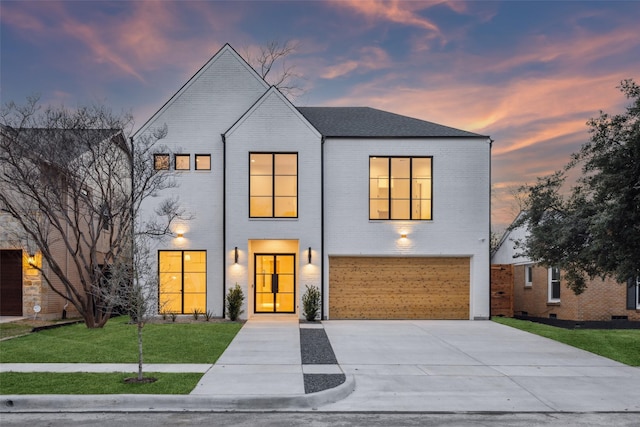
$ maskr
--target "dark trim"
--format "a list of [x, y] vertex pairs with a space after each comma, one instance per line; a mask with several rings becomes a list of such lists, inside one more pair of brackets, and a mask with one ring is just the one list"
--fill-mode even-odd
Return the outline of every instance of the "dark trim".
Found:
[[[170, 170], [171, 165], [171, 161], [170, 154], [168, 153], [154, 153], [153, 156], [153, 170], [159, 171], [166, 170]], [[156, 168], [156, 159], [162, 156], [166, 156], [167, 160], [167, 167], [165, 168]]]
[[[491, 203], [492, 174], [492, 148], [494, 140], [488, 137], [489, 149], [488, 167], [489, 167], [489, 190], [487, 195], [489, 202], [489, 214], [488, 218], [489, 224], [489, 235], [485, 238], [487, 238], [488, 247], [487, 252], [488, 250], [488, 294], [489, 318], [491, 318], [492, 314], [491, 300], [492, 296], [491, 283], [491, 260], [492, 256], [491, 249], [492, 216]], [[525, 283], [526, 281], [526, 266], [525, 268]]]
[[[254, 261], [253, 266], [254, 276], [252, 277], [254, 284], [253, 301], [254, 299], [253, 315], [263, 314], [296, 314], [297, 298], [298, 292], [296, 292], [298, 282], [297, 277], [298, 272], [297, 265], [297, 253], [281, 253], [267, 252], [265, 253], [254, 253]], [[271, 292], [274, 294], [274, 304], [273, 311], [269, 312], [257, 312], [257, 290], [256, 281], [257, 273], [256, 269], [257, 259], [258, 256], [266, 256], [273, 257], [274, 261], [274, 275], [277, 265], [275, 262], [277, 256], [293, 256], [293, 278], [294, 282], [293, 291], [293, 311], [280, 312], [276, 311], [276, 306], [275, 293]]]
[[262, 78], [260, 76], [229, 43], [225, 43], [222, 47], [201, 66], [175, 93], [157, 110], [151, 116], [138, 130], [134, 132], [133, 137], [137, 136], [139, 132], [152, 122], [153, 119], [167, 106], [175, 99], [177, 98], [178, 94], [190, 84], [200, 72], [208, 66], [216, 57], [220, 56], [223, 50], [228, 46], [229, 49], [235, 53], [235, 55], [243, 61], [247, 69], [252, 71], [255, 76], [257, 81], [263, 82], [265, 86], [265, 90], [269, 89], [269, 84]]
[[[251, 219], [295, 219], [299, 218], [299, 152], [262, 152], [250, 151], [248, 158], [248, 168], [249, 172], [248, 177], [248, 196], [247, 205], [249, 211], [247, 216]], [[271, 172], [272, 182], [272, 193], [271, 197], [272, 211], [272, 216], [251, 216], [251, 199], [252, 195], [251, 190], [251, 154], [266, 155], [272, 155], [272, 168]], [[276, 183], [275, 166], [275, 157], [278, 155], [296, 155], [296, 216], [275, 216], [275, 203], [276, 199], [275, 188]], [[290, 175], [282, 175], [286, 177]]]
[[[368, 178], [369, 182], [368, 203], [369, 217], [369, 221], [434, 221], [433, 208], [434, 204], [433, 201], [434, 193], [433, 189], [434, 185], [434, 156], [400, 156], [378, 155], [369, 155], [369, 174]], [[430, 219], [413, 219], [413, 179], [413, 159], [431, 159], [430, 191], [431, 195], [430, 202]], [[410, 218], [392, 218], [392, 209], [391, 211], [393, 197], [391, 191], [392, 182], [391, 171], [392, 164], [391, 163], [392, 159], [410, 159], [409, 172], [409, 210]], [[388, 159], [387, 169], [388, 173], [388, 187], [389, 191], [388, 204], [388, 212], [389, 218], [384, 219], [378, 218], [371, 218], [371, 159], [373, 158]], [[416, 199], [419, 200], [427, 200], [425, 199]]]
[[225, 313], [226, 301], [226, 274], [227, 270], [226, 261], [226, 135], [221, 133], [221, 137], [223, 152], [222, 159], [223, 163], [222, 172], [222, 192], [223, 196], [222, 207], [223, 212], [222, 219], [222, 270], [223, 274], [222, 287], [222, 319], [226, 317]]
[[321, 197], [321, 248], [320, 267], [321, 275], [320, 273], [321, 285], [321, 307], [320, 320], [326, 320], [324, 305], [325, 303], [325, 290], [328, 290], [328, 282], [325, 287], [325, 275], [324, 271], [325, 263], [325, 217], [324, 194], [325, 187], [324, 180], [324, 154], [325, 140], [324, 136], [321, 136], [321, 189], [320, 193]]
[[[178, 153], [174, 153], [174, 170], [179, 171], [184, 171], [191, 170], [191, 156], [190, 154]], [[178, 157], [187, 157], [189, 160], [189, 167], [186, 169], [178, 169], [177, 164]]]
[[449, 135], [435, 136], [395, 136], [391, 135], [387, 136], [349, 136], [339, 135], [341, 136], [333, 135], [323, 135], [323, 137], [334, 139], [357, 139], [370, 140], [372, 139], [377, 140], [390, 139], [388, 140], [403, 139], [414, 139], [412, 140], [421, 139], [485, 139], [485, 141], [490, 136], [474, 135], [467, 136], [457, 135], [453, 136]]
[[205, 252], [205, 285], [204, 289], [205, 301], [204, 305], [206, 313], [207, 307], [208, 294], [207, 290], [208, 284], [208, 274], [209, 270], [208, 263], [208, 254], [206, 249], [157, 249], [157, 262], [158, 270], [157, 268], [158, 282], [158, 309], [160, 309], [160, 260], [160, 252], [172, 252], [181, 253], [181, 313], [178, 314], [190, 314], [190, 312], [185, 313], [184, 300], [184, 276], [185, 272], [184, 263], [185, 262], [184, 257], [185, 252]]

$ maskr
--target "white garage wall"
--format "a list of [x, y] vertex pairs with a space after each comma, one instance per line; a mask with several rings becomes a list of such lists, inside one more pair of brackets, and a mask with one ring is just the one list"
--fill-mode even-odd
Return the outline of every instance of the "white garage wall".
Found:
[[[467, 256], [471, 258], [470, 318], [489, 318], [489, 253], [490, 145], [486, 138], [396, 139], [328, 139], [325, 143], [325, 280], [328, 280], [328, 256], [337, 255], [399, 256]], [[433, 156], [433, 221], [369, 220], [369, 156]], [[406, 239], [400, 238], [402, 233], [408, 234]], [[325, 310], [329, 307], [325, 296]]]

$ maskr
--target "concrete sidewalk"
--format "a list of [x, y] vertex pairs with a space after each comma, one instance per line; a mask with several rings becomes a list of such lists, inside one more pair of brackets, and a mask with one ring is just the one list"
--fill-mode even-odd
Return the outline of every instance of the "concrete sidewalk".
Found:
[[[339, 365], [301, 365], [299, 329], [298, 319], [267, 319], [249, 320], [214, 366], [210, 367], [190, 395], [136, 395], [68, 396], [3, 396], [0, 412], [93, 411], [148, 411], [305, 410], [374, 412], [395, 411], [446, 412], [640, 412], [640, 370], [551, 340], [488, 321], [323, 321], [322, 325], [327, 333]], [[325, 373], [345, 372], [347, 381], [336, 388], [312, 394], [304, 394], [304, 373]], [[176, 364], [165, 369], [183, 369]], [[184, 369], [204, 369], [198, 365]], [[150, 372], [157, 365], [149, 365]]]

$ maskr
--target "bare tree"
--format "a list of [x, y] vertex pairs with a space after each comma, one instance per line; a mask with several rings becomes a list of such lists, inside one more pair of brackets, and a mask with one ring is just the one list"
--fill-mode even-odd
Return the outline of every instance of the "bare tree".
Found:
[[140, 234], [158, 237], [170, 234], [170, 224], [184, 215], [175, 199], [165, 201], [152, 218], [137, 219], [143, 200], [176, 184], [170, 171], [156, 172], [153, 163], [153, 153], [166, 150], [158, 144], [167, 132], [167, 128], [159, 129], [136, 141], [135, 147], [125, 136], [132, 123], [131, 115], [114, 115], [106, 106], [96, 105], [71, 110], [64, 107], [40, 107], [38, 98], [31, 96], [22, 107], [10, 101], [1, 110], [0, 174], [0, 210], [12, 217], [17, 224], [16, 239], [26, 245], [30, 241], [40, 253], [45, 263], [36, 267], [51, 290], [74, 306], [89, 328], [102, 327], [109, 318], [123, 286], [131, 284], [135, 269], [135, 221], [139, 221]]
[[260, 75], [266, 81], [270, 84], [276, 87], [287, 97], [294, 98], [305, 92], [300, 83], [301, 76], [295, 72], [295, 66], [287, 64], [287, 58], [298, 50], [301, 45], [297, 42], [289, 40], [283, 43], [276, 41], [271, 41], [260, 47], [257, 53], [253, 53], [247, 48], [244, 49], [244, 56], [247, 61]]

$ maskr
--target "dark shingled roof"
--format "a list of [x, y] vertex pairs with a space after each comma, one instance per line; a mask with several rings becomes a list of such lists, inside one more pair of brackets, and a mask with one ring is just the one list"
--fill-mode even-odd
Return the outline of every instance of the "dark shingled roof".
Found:
[[390, 137], [483, 137], [483, 135], [473, 133], [429, 122], [368, 107], [298, 107], [299, 112], [325, 137], [367, 137], [371, 138]]

